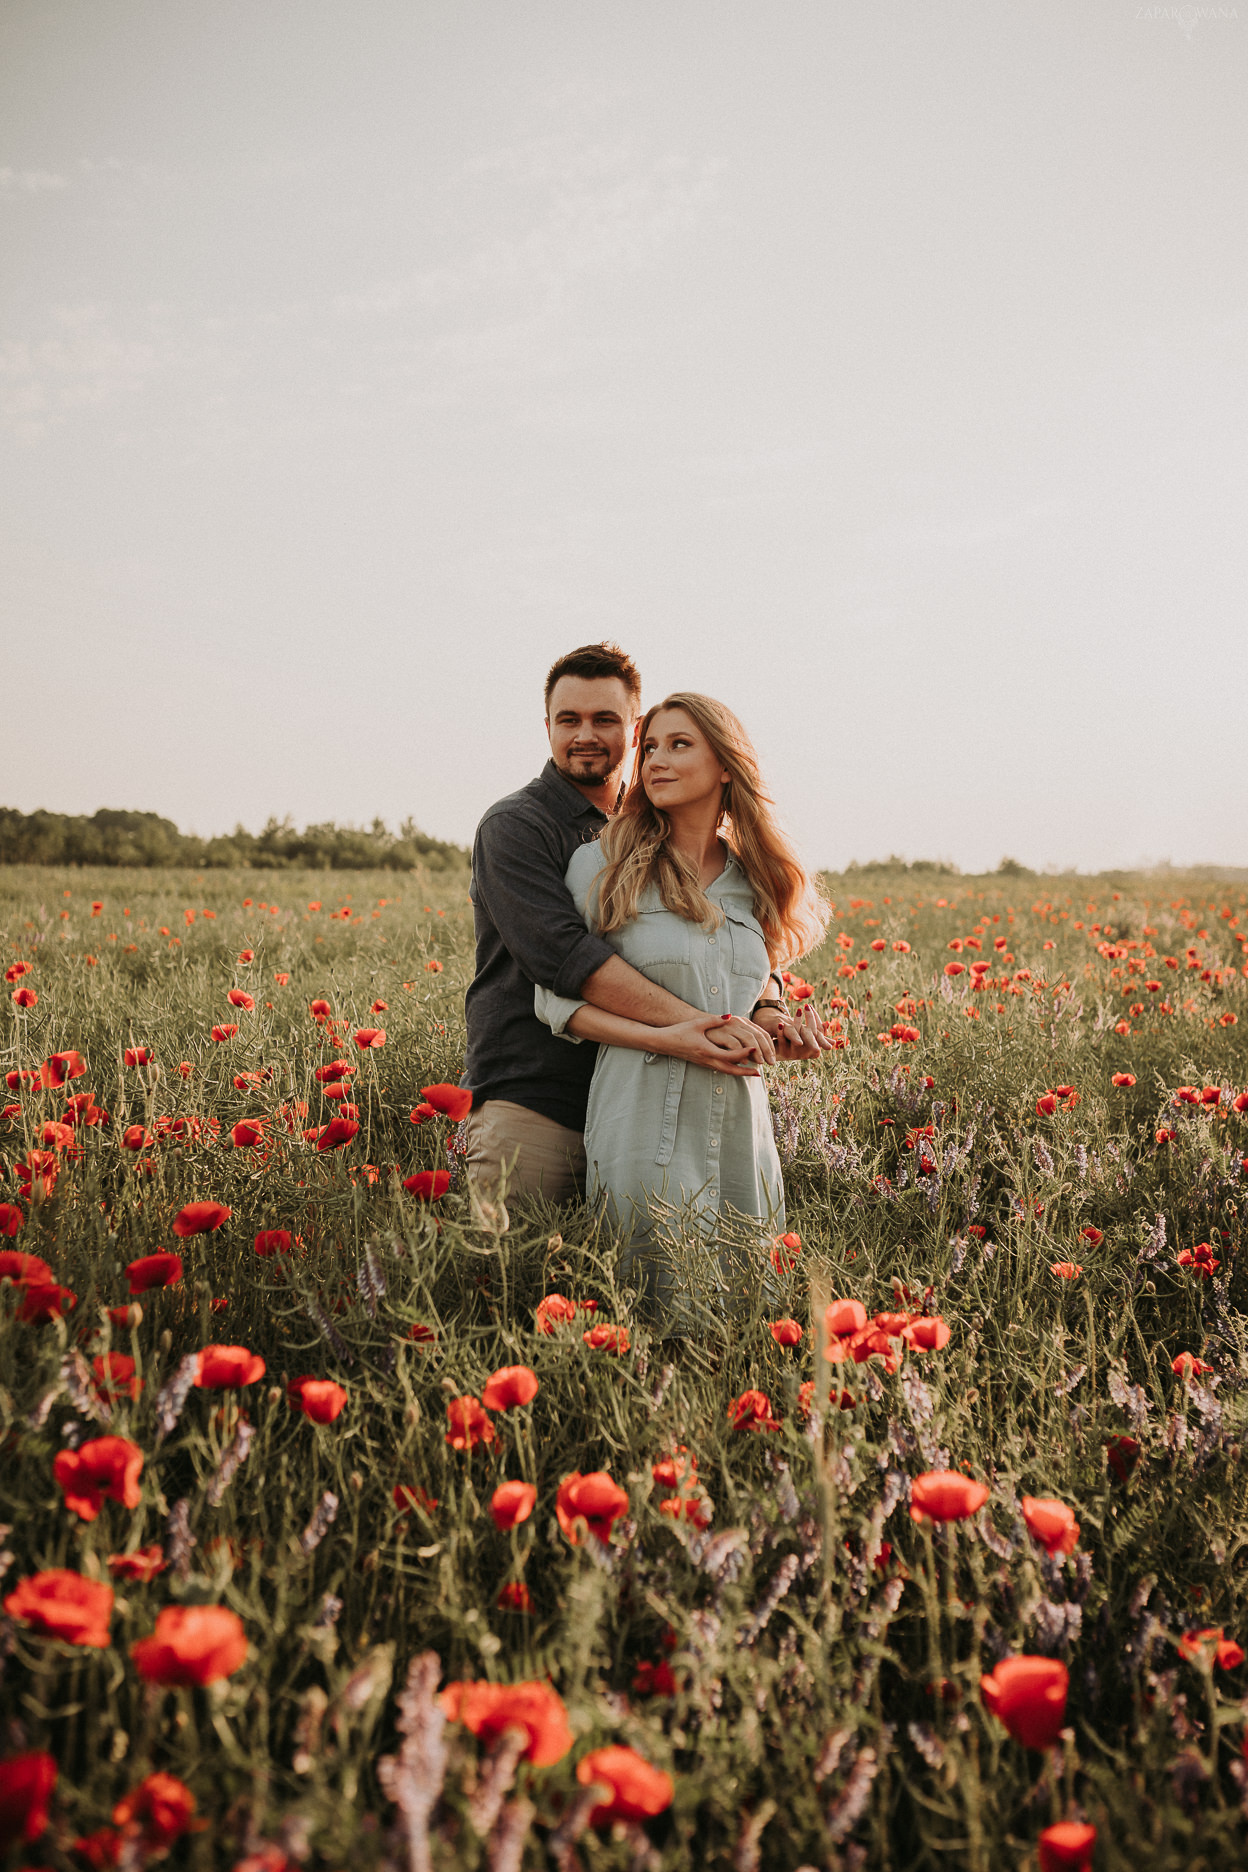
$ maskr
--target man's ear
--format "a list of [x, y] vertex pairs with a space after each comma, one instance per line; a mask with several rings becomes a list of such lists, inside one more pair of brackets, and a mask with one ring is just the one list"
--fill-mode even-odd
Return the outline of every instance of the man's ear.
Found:
[[634, 748], [638, 747], [641, 722], [641, 718], [639, 715], [635, 721], [630, 745]]

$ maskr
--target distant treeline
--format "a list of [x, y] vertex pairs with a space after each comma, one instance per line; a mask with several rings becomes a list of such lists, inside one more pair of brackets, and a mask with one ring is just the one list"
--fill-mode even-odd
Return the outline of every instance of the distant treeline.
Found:
[[409, 818], [393, 834], [379, 818], [367, 829], [323, 823], [297, 831], [290, 820], [270, 819], [257, 835], [238, 825], [231, 834], [205, 839], [181, 833], [173, 822], [151, 813], [102, 808], [88, 818], [41, 811], [28, 814], [0, 806], [0, 864], [225, 868], [307, 868], [330, 870], [374, 869], [448, 871], [467, 866], [468, 854], [463, 848], [425, 836]]

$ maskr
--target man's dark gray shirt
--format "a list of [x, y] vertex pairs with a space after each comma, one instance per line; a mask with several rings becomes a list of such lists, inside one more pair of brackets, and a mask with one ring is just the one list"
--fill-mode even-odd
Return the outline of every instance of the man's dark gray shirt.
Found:
[[537, 780], [493, 805], [482, 818], [474, 839], [470, 893], [474, 908], [476, 971], [466, 997], [467, 1046], [463, 1084], [473, 1090], [474, 1106], [492, 1098], [512, 1101], [580, 1132], [584, 1128], [589, 1086], [598, 1048], [571, 1045], [553, 1035], [534, 1013], [533, 986], [538, 983], [562, 996], [576, 998], [585, 980], [616, 953], [606, 941], [588, 931], [563, 880], [571, 854], [580, 844], [594, 841], [608, 820], [549, 760]]

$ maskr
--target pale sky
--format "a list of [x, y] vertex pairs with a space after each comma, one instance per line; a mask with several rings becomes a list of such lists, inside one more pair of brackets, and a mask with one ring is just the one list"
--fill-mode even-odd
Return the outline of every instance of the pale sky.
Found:
[[432, 834], [467, 843], [482, 808], [542, 765], [542, 676], [556, 654], [605, 634], [637, 657], [649, 701], [688, 686], [729, 702], [753, 734], [783, 815], [814, 865], [900, 853], [990, 868], [1007, 852], [1034, 866], [1248, 861], [1245, 748], [1248, 707], [1248, 5], [1164, 7], [1094, 0], [237, 0], [5, 0], [0, 12], [0, 804], [78, 813], [106, 805], [155, 810], [204, 835], [267, 818], [415, 821]]

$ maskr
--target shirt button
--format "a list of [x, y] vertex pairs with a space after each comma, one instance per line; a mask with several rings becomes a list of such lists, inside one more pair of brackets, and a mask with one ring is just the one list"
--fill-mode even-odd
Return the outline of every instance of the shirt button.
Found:
[[710, 935], [707, 940], [709, 945], [715, 945], [717, 940], [717, 939], [714, 935]]
[[710, 994], [715, 995], [719, 994], [719, 987], [713, 985], [710, 989]]
[[714, 1091], [716, 1095], [722, 1094], [723, 1089], [722, 1085], [716, 1084], [714, 1087]]

